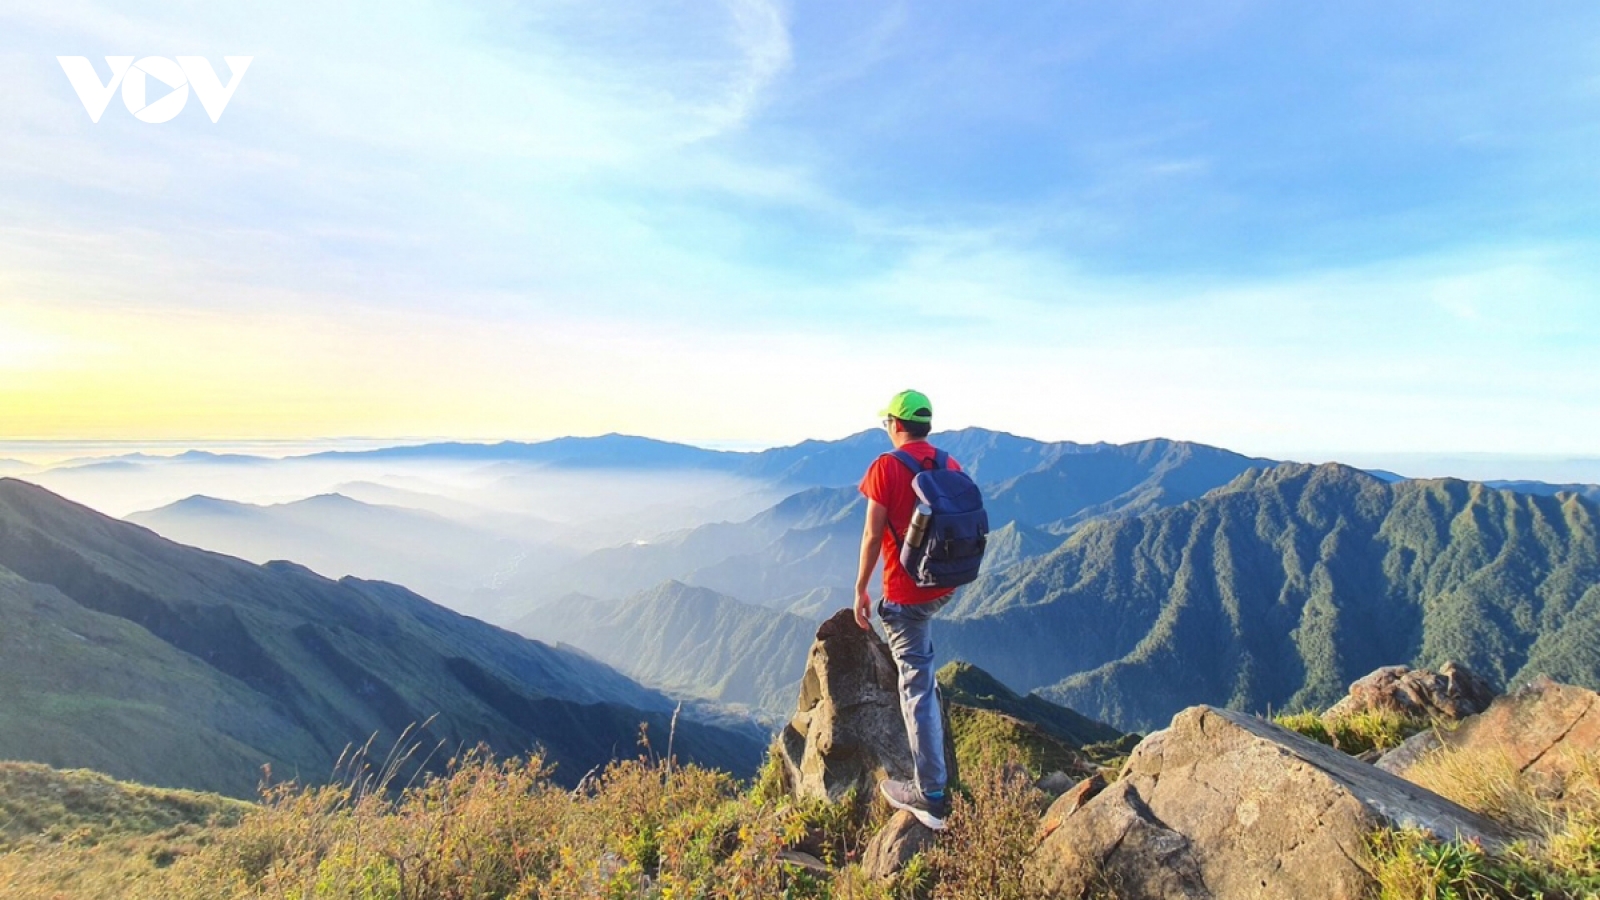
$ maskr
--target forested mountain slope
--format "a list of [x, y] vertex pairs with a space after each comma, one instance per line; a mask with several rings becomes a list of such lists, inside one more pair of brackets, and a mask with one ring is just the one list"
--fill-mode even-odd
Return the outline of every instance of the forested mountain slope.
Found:
[[[345, 745], [376, 735], [384, 748], [408, 726], [436, 716], [417, 738], [428, 747], [441, 741], [447, 754], [482, 742], [502, 754], [521, 754], [540, 744], [569, 780], [617, 754], [631, 755], [642, 720], [664, 735], [672, 702], [586, 656], [543, 645], [446, 610], [398, 586], [348, 578], [334, 582], [290, 563], [258, 565], [173, 543], [137, 526], [111, 519], [18, 480], [0, 481], [0, 757], [92, 768], [151, 783], [252, 795], [264, 762], [281, 777], [326, 778]], [[760, 757], [763, 743], [749, 735], [684, 720], [677, 731], [679, 753], [736, 771], [750, 771]]]
[[998, 574], [966, 605], [980, 614], [940, 624], [941, 653], [970, 660], [1020, 689], [1044, 688], [1043, 695], [1123, 728], [1142, 729], [1162, 724], [1176, 710], [1201, 701], [1255, 710], [1332, 703], [1351, 680], [1381, 665], [1459, 660], [1503, 685], [1541, 672], [1574, 683], [1600, 687], [1600, 556], [1595, 505], [1575, 495], [1535, 496], [1450, 479], [1389, 484], [1355, 469], [1331, 464], [1255, 470], [1201, 499], [1141, 517], [1092, 521], [1051, 554]]

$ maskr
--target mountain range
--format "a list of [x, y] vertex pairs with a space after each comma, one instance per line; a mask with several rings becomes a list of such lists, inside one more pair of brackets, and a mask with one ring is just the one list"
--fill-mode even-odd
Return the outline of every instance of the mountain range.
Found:
[[[1503, 686], [1543, 673], [1570, 683], [1600, 685], [1600, 591], [1600, 553], [1595, 504], [1575, 493], [1530, 494], [1450, 479], [1391, 482], [1346, 466], [1289, 464], [1251, 470], [1196, 499], [1141, 514], [1092, 518], [1063, 538], [1013, 523], [996, 533], [997, 568], [960, 592], [935, 625], [940, 657], [974, 662], [1017, 690], [1031, 691], [1129, 731], [1158, 727], [1178, 709], [1201, 702], [1259, 711], [1328, 705], [1342, 695], [1350, 681], [1382, 665], [1463, 662]], [[595, 600], [551, 626], [537, 609], [514, 627], [528, 634], [550, 633], [601, 653], [641, 679], [688, 692], [778, 709], [803, 649], [803, 626], [850, 602], [847, 588], [822, 592], [831, 605], [797, 617], [690, 583], [675, 582], [622, 601]], [[786, 521], [805, 522], [759, 552], [772, 562], [766, 578], [786, 567], [781, 543], [833, 521], [825, 493], [797, 494]], [[776, 515], [733, 531], [746, 548], [776, 530]], [[733, 655], [741, 668], [732, 683], [718, 680]], [[688, 532], [675, 546], [686, 546], [715, 532]], [[851, 515], [838, 526], [859, 533]], [[690, 573], [698, 580], [726, 565]]]
[[[672, 578], [753, 603], [780, 608], [790, 607], [816, 589], [847, 590], [853, 587], [865, 502], [854, 485], [886, 441], [879, 433], [862, 448], [857, 438], [845, 439], [789, 469], [817, 475], [848, 460], [847, 486], [815, 486], [798, 491], [744, 522], [707, 524], [636, 543], [596, 551], [558, 569], [514, 575], [504, 584], [505, 608], [537, 608], [546, 597], [577, 593], [612, 599], [628, 596]], [[996, 432], [970, 429], [939, 435], [939, 446], [949, 450], [985, 489], [985, 504], [996, 531], [996, 552], [985, 564], [991, 572], [1054, 548], [1074, 528], [1095, 517], [1135, 515], [1191, 500], [1253, 468], [1275, 463], [1193, 443], [1157, 440], [1124, 445], [1045, 443]], [[510, 618], [530, 628], [537, 622]]]
[[[807, 440], [796, 444], [757, 451], [714, 450], [636, 436], [611, 434], [594, 437], [569, 437], [534, 443], [503, 442], [494, 444], [441, 443], [373, 450], [319, 453], [304, 458], [318, 460], [468, 460], [476, 462], [514, 462], [569, 469], [698, 470], [728, 474], [797, 487], [851, 485], [860, 479], [866, 463], [889, 446], [882, 430], [870, 429], [836, 440]], [[993, 483], [1021, 475], [1066, 454], [1096, 451], [1113, 445], [1046, 442], [986, 429], [971, 428], [941, 432], [938, 441], [978, 477]]]
[[479, 743], [506, 756], [541, 747], [568, 784], [611, 758], [633, 754], [641, 723], [647, 724], [660, 752], [675, 720], [674, 746], [678, 754], [737, 772], [751, 772], [764, 751], [764, 735], [753, 727], [711, 724], [718, 714], [696, 710], [676, 722], [673, 700], [580, 653], [532, 641], [447, 610], [397, 585], [349, 578], [332, 581], [293, 563], [255, 564], [173, 543], [139, 526], [115, 520], [13, 478], [0, 483], [0, 757], [87, 767], [146, 782], [252, 796], [263, 763], [278, 777], [327, 778], [345, 747], [374, 738], [383, 749], [410, 726], [424, 756], [436, 744], [444, 757]]
[[1484, 483], [1489, 487], [1542, 496], [1553, 496], [1564, 493], [1577, 495], [1596, 503], [1600, 503], [1600, 485], [1588, 484], [1553, 484], [1535, 481], [1519, 480], [1515, 481], [1489, 481]]
[[[716, 451], [621, 434], [533, 443], [439, 444], [274, 459], [192, 452], [170, 457], [136, 455], [82, 462], [40, 473], [30, 480], [69, 496], [125, 508], [193, 484], [203, 492], [126, 516], [175, 540], [257, 561], [288, 558], [329, 576], [350, 574], [396, 581], [466, 613], [508, 623], [551, 599], [575, 592], [617, 600], [671, 579], [704, 586], [740, 599], [781, 608], [851, 585], [862, 501], [854, 484], [887, 442], [881, 431], [866, 431], [835, 441], [813, 441], [757, 452]], [[986, 487], [997, 529], [1014, 520], [991, 569], [1046, 551], [1082, 522], [1099, 515], [1127, 515], [1172, 505], [1220, 485], [1253, 466], [1273, 463], [1198, 444], [1157, 439], [1125, 445], [1040, 441], [974, 428], [939, 434], [939, 441]], [[288, 503], [244, 502], [229, 491], [282, 496], [303, 483], [319, 492]]]
[[1053, 552], [998, 573], [939, 632], [943, 652], [976, 663], [1008, 684], [1040, 689], [1041, 695], [1128, 730], [1158, 726], [1179, 709], [1202, 701], [1250, 710], [1325, 706], [1338, 698], [1352, 679], [1385, 664], [1435, 665], [1454, 658], [1503, 686], [1541, 674], [1576, 684], [1600, 685], [1600, 508], [1576, 494], [1529, 495], [1451, 479], [1388, 483], [1358, 470], [1331, 464], [1255, 470], [1197, 501], [1142, 516], [1091, 521]]
[[[1203, 702], [1259, 711], [1331, 703], [1349, 680], [1380, 665], [1460, 660], [1505, 685], [1542, 672], [1579, 684], [1600, 685], [1600, 670], [1589, 652], [1596, 613], [1593, 510], [1600, 487], [1410, 479], [1340, 466], [1279, 463], [1189, 442], [1154, 440], [1123, 445], [1043, 442], [979, 428], [935, 436], [982, 484], [994, 529], [983, 576], [959, 592], [937, 624], [940, 657], [974, 662], [1023, 695], [1031, 690], [1126, 730], [1155, 728], [1180, 707]], [[864, 503], [853, 485], [887, 440], [870, 430], [837, 441], [814, 441], [752, 453], [710, 450], [619, 435], [525, 444], [443, 444], [272, 461], [115, 461], [90, 465], [164, 468], [325, 465], [350, 495], [262, 507], [196, 499], [139, 518], [165, 530], [181, 527], [159, 517], [183, 512], [196, 543], [281, 541], [281, 555], [334, 574], [349, 571], [407, 582], [539, 640], [562, 642], [662, 690], [783, 714], [815, 623], [850, 602]], [[519, 542], [558, 544], [567, 552], [505, 565], [499, 553]], [[587, 548], [559, 539], [585, 529]], [[452, 565], [450, 585], [429, 572]], [[630, 536], [596, 548], [596, 535]]]

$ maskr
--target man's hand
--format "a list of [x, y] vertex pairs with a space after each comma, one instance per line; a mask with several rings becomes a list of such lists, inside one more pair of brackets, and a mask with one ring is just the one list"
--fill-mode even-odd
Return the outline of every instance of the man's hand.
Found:
[[854, 610], [857, 623], [863, 630], [869, 630], [872, 610], [871, 601], [868, 595], [868, 585], [879, 560], [883, 535], [887, 526], [887, 508], [869, 497], [860, 553]]

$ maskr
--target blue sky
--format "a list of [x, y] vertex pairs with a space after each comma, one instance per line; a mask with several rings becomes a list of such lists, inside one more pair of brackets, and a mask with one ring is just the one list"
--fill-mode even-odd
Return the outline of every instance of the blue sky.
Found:
[[[0, 438], [307, 439], [340, 435], [529, 438], [620, 430], [682, 440], [773, 443], [859, 431], [894, 390], [915, 385], [933, 395], [941, 427], [977, 424], [1045, 438], [1122, 441], [1164, 435], [1259, 452], [1594, 454], [1600, 431], [1600, 6], [1565, 2], [1528, 11], [1502, 4], [1124, 4], [703, 3], [6, 4], [0, 8]], [[119, 55], [255, 57], [225, 114], [213, 125], [194, 100], [169, 124], [140, 123], [117, 100], [92, 124], [54, 57]]]

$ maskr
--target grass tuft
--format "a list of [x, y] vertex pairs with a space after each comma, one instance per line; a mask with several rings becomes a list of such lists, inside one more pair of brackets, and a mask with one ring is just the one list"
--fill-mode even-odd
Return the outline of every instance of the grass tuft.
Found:
[[1325, 721], [1318, 713], [1308, 711], [1275, 716], [1272, 720], [1278, 725], [1351, 755], [1358, 755], [1372, 751], [1383, 752], [1396, 748], [1408, 738], [1433, 726], [1429, 720], [1408, 717], [1393, 711], [1365, 711]]

